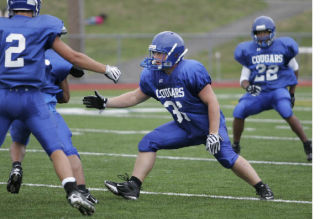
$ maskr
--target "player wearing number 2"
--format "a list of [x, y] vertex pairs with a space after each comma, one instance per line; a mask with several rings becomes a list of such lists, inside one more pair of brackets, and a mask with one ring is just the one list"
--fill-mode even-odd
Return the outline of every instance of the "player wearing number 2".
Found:
[[66, 155], [63, 151], [64, 147], [58, 136], [55, 123], [40, 90], [48, 80], [45, 69], [45, 51], [51, 48], [64, 58], [78, 67], [104, 74], [115, 82], [117, 82], [121, 73], [118, 68], [100, 63], [79, 52], [75, 51], [62, 41], [60, 37], [65, 31], [63, 23], [60, 19], [49, 15], [39, 15], [40, 8], [41, 4], [41, 0], [8, 0], [9, 18], [0, 18], [0, 131], [0, 147], [2, 144], [10, 125], [14, 120], [18, 120], [22, 121], [38, 140], [52, 161], [56, 172], [67, 194], [67, 199], [71, 206], [77, 208], [83, 215], [92, 215], [95, 210], [94, 205], [78, 190], [76, 181], [69, 161]]
[[163, 149], [176, 149], [195, 145], [206, 144], [206, 150], [214, 156], [220, 163], [223, 167], [232, 169], [234, 173], [251, 185], [255, 187], [258, 195], [263, 199], [273, 199], [273, 194], [268, 185], [263, 183], [251, 165], [242, 157], [237, 154], [232, 150], [231, 143], [228, 136], [224, 116], [220, 110], [219, 104], [211, 86], [211, 79], [207, 71], [203, 65], [197, 61], [183, 59], [186, 51], [183, 40], [177, 33], [166, 31], [158, 34], [154, 37], [152, 43], [149, 47], [150, 56], [144, 60], [140, 65], [144, 68], [141, 74], [139, 88], [133, 91], [125, 93], [119, 96], [107, 99], [101, 96], [96, 91], [95, 96], [88, 96], [84, 97], [83, 102], [88, 108], [96, 108], [100, 109], [111, 108], [121, 108], [133, 106], [142, 102], [151, 97], [162, 103], [165, 108], [170, 112], [174, 120], [160, 126], [142, 138], [138, 146], [139, 153], [130, 179], [127, 175], [125, 182], [117, 183], [106, 180], [105, 185], [110, 191], [127, 199], [135, 200], [139, 197], [141, 185], [145, 178], [152, 169], [156, 159], [156, 151]]
[[253, 22], [251, 35], [254, 41], [242, 42], [236, 48], [234, 54], [235, 59], [243, 66], [240, 79], [241, 86], [248, 92], [242, 96], [234, 110], [233, 114], [234, 118], [233, 125], [233, 148], [236, 153], [240, 153], [240, 140], [244, 127], [244, 122], [247, 117], [261, 112], [266, 110], [275, 109], [288, 123], [293, 131], [296, 133], [303, 143], [308, 162], [312, 160], [312, 143], [308, 140], [298, 119], [293, 113], [292, 109], [294, 105], [295, 99], [294, 95], [297, 82], [298, 72], [299, 67], [295, 57], [298, 53], [298, 45], [292, 38], [286, 37], [275, 38], [275, 25], [272, 19], [266, 16], [260, 16]]

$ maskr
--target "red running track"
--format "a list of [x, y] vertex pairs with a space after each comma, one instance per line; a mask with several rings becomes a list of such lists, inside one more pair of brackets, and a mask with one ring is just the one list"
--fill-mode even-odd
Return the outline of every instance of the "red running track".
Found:
[[[120, 90], [127, 89], [131, 90], [136, 88], [140, 85], [136, 84], [99, 84], [79, 84], [73, 83], [75, 84], [69, 84], [71, 90], [95, 90], [93, 89], [100, 90]], [[240, 86], [238, 81], [234, 81], [232, 82], [221, 82], [213, 83], [213, 87], [216, 88], [235, 88], [240, 87]], [[298, 87], [311, 87], [312, 85], [312, 81], [299, 81]]]

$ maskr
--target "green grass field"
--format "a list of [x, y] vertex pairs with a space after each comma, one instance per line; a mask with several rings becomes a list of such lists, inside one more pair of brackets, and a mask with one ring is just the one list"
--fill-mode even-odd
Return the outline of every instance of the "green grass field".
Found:
[[[93, 93], [91, 91], [73, 91], [70, 103], [57, 107], [73, 132], [73, 142], [80, 152], [88, 187], [92, 188], [92, 194], [98, 198], [100, 202], [96, 207], [96, 213], [90, 218], [222, 218], [298, 218], [312, 218], [312, 166], [306, 160], [302, 145], [288, 126], [275, 111], [268, 111], [248, 119], [241, 143], [243, 156], [250, 161], [262, 179], [270, 185], [275, 195], [275, 201], [258, 201], [254, 189], [238, 178], [229, 170], [225, 169], [206, 152], [203, 145], [176, 150], [159, 151], [156, 164], [144, 183], [142, 192], [138, 201], [128, 201], [115, 196], [106, 190], [103, 181], [107, 179], [118, 181], [117, 174], [131, 173], [137, 152], [137, 144], [145, 133], [166, 122], [171, 120], [170, 115], [162, 110], [162, 106], [151, 99], [136, 107], [125, 110], [107, 110], [100, 114], [94, 110], [85, 110], [81, 103], [82, 96]], [[77, 210], [70, 207], [65, 198], [65, 194], [47, 156], [32, 136], [23, 165], [24, 171], [23, 185], [18, 195], [9, 194], [6, 190], [6, 183], [11, 167], [11, 163], [8, 150], [11, 138], [8, 136], [0, 151], [0, 218], [71, 218], [82, 217]], [[312, 138], [311, 87], [298, 87], [296, 93], [296, 104], [294, 111], [302, 123], [309, 138]], [[215, 90], [226, 118], [230, 136], [232, 136], [232, 111], [238, 99], [243, 92], [240, 88], [223, 88]], [[112, 96], [125, 92], [117, 90], [100, 91], [104, 96]], [[147, 107], [150, 112], [140, 112]]]
[[[265, 8], [267, 4], [261, 0], [240, 0], [234, 1], [214, 0], [200, 0], [195, 4], [193, 0], [174, 1], [166, 0], [157, 0], [153, 1], [139, 0], [132, 1], [128, 0], [121, 1], [115, 0], [109, 0], [106, 6], [105, 0], [96, 0], [94, 1], [84, 1], [84, 18], [97, 15], [103, 12], [108, 14], [108, 18], [105, 24], [85, 27], [85, 34], [140, 34], [144, 33], [152, 35], [165, 30], [171, 30], [181, 34], [184, 33], [205, 33], [210, 32], [217, 28], [231, 23], [235, 21]], [[143, 57], [147, 55], [147, 47], [153, 38], [136, 38], [131, 36], [120, 40], [116, 38], [100, 38], [86, 39], [85, 46], [85, 53], [103, 63], [107, 63], [115, 65], [130, 60]], [[236, 45], [242, 41], [251, 40], [249, 31], [247, 37], [236, 39], [230, 42], [221, 45], [213, 49], [213, 55], [218, 51], [221, 55], [221, 75], [223, 80], [239, 80], [240, 65], [233, 58], [233, 53]], [[281, 21], [275, 20], [278, 35], [282, 33], [312, 33], [312, 11], [305, 12]], [[60, 18], [64, 21], [67, 28], [70, 26], [68, 22], [67, 1], [59, 0], [53, 1], [45, 1], [42, 6], [41, 13], [45, 14], [49, 13]], [[300, 67], [300, 78], [307, 80], [312, 79], [312, 54], [301, 54], [297, 57]], [[191, 57], [187, 54], [187, 58], [191, 58], [201, 61], [208, 69], [211, 63], [213, 72], [212, 75], [216, 79], [217, 65], [215, 57], [210, 58], [207, 49], [196, 54]], [[301, 47], [312, 47], [312, 42], [311, 35], [308, 37], [296, 37], [289, 35], [295, 39]], [[121, 58], [118, 57], [118, 47], [121, 43]], [[185, 37], [186, 47], [188, 47], [188, 42], [189, 38]], [[250, 5], [250, 7], [244, 7], [244, 5]]]

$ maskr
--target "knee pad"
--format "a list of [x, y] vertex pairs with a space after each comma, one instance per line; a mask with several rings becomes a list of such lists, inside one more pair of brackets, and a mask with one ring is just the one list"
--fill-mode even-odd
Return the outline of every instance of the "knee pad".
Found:
[[68, 156], [77, 155], [79, 157], [80, 157], [76, 148], [74, 147], [70, 147], [66, 149], [64, 149], [64, 153]]
[[156, 152], [158, 149], [157, 145], [153, 142], [149, 136], [149, 134], [147, 134], [147, 135], [143, 137], [143, 139], [139, 142], [138, 147], [139, 152]]
[[244, 105], [240, 103], [238, 103], [235, 108], [233, 112], [233, 117], [235, 118], [244, 119], [246, 118]]
[[230, 169], [232, 168], [236, 160], [237, 159], [220, 159], [218, 160], [221, 165], [225, 168]]
[[291, 107], [291, 103], [285, 100], [284, 99], [282, 103], [278, 105], [276, 109], [281, 116], [282, 118], [286, 119], [292, 116], [293, 114], [292, 108]]

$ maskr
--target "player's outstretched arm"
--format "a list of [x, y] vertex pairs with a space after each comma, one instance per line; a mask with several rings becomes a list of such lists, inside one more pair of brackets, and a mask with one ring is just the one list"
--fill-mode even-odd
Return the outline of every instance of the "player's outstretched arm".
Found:
[[114, 81], [114, 83], [117, 83], [120, 77], [121, 73], [119, 69], [115, 66], [106, 65], [96, 61], [95, 60], [80, 52], [78, 52], [74, 50], [60, 39], [59, 37], [56, 37], [53, 43], [53, 44], [52, 48], [60, 55], [72, 64], [81, 68], [103, 74], [110, 79]]
[[88, 108], [96, 108], [101, 110], [107, 108], [105, 107], [112, 108], [125, 108], [133, 106], [138, 104], [148, 99], [150, 97], [148, 96], [142, 92], [140, 88], [137, 88], [136, 90], [128, 92], [116, 97], [108, 98], [104, 97], [97, 92], [98, 91], [95, 91], [95, 95], [89, 96], [85, 96], [83, 99], [83, 104]]

